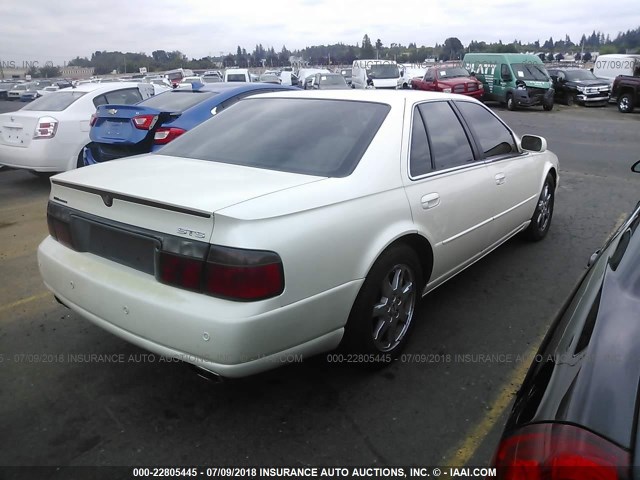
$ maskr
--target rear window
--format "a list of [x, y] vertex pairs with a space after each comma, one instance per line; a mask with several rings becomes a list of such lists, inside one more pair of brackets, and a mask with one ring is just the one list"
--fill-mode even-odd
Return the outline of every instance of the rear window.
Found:
[[218, 94], [218, 92], [204, 91], [181, 90], [169, 91], [146, 99], [138, 104], [164, 111], [176, 112], [180, 112], [192, 107], [201, 102]]
[[390, 109], [388, 105], [370, 102], [297, 98], [248, 98], [222, 112], [171, 143], [157, 153], [164, 155], [182, 157], [318, 176], [337, 177], [347, 176], [353, 171], [383, 122]]
[[38, 111], [62, 111], [69, 107], [73, 103], [81, 97], [86, 94], [86, 92], [74, 91], [66, 91], [62, 92], [58, 91], [41, 97], [35, 100], [23, 108], [23, 110]]

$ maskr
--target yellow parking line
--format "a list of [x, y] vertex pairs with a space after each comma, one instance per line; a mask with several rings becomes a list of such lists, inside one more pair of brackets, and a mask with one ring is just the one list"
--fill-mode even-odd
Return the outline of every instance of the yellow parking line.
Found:
[[22, 299], [8, 304], [0, 307], [0, 313], [20, 306], [33, 301], [39, 300], [51, 295], [51, 292], [46, 291]]
[[[513, 397], [522, 383], [527, 372], [530, 366], [530, 362], [525, 361], [520, 364], [512, 373], [507, 382], [500, 387], [501, 394], [495, 399], [486, 415], [481, 420], [466, 436], [464, 441], [460, 444], [447, 456], [447, 460], [442, 464], [450, 466], [465, 466], [475, 453], [482, 442], [500, 418], [504, 411], [510, 404]], [[628, 218], [628, 213], [622, 213], [618, 218], [608, 238], [611, 238], [616, 231], [624, 222]], [[528, 359], [533, 359], [537, 352], [542, 339], [541, 337], [524, 357]]]
[[[504, 411], [509, 405], [515, 393], [522, 383], [531, 363], [527, 361], [523, 361], [512, 373], [507, 382], [500, 387], [501, 394], [495, 399], [489, 410], [481, 421], [467, 434], [465, 439], [447, 458], [443, 465], [454, 466], [464, 466], [471, 459], [483, 440], [495, 425], [495, 423], [501, 416]], [[525, 359], [533, 359], [538, 351], [539, 344], [541, 340], [534, 342], [535, 347], [525, 354]]]

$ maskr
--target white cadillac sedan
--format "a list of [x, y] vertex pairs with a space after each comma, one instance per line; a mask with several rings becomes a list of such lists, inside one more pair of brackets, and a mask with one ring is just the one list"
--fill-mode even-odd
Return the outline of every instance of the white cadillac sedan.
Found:
[[154, 94], [153, 87], [149, 84], [125, 82], [107, 84], [88, 84], [56, 91], [35, 100], [18, 111], [0, 114], [0, 165], [29, 170], [33, 172], [59, 172], [69, 170], [83, 165], [82, 155], [84, 148], [90, 141], [89, 134], [91, 117], [97, 106], [109, 103], [134, 104]]
[[462, 95], [409, 91], [361, 91], [274, 92], [245, 99], [179, 138], [159, 152], [76, 170], [53, 177], [48, 209], [49, 236], [39, 245], [38, 260], [43, 281], [62, 303], [99, 326], [151, 352], [184, 360], [221, 376], [237, 377], [253, 374], [296, 359], [342, 347], [347, 352], [357, 353], [364, 363], [389, 363], [408, 340], [420, 298], [521, 231], [533, 240], [542, 240], [550, 227], [558, 178], [558, 160], [540, 136], [517, 136], [483, 104]]

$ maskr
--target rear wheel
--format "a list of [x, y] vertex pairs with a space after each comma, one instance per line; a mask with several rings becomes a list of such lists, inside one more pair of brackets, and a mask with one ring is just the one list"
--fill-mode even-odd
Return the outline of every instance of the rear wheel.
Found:
[[374, 264], [366, 278], [354, 303], [345, 329], [345, 333], [341, 347], [350, 353], [363, 354], [363, 366], [383, 366], [391, 362], [406, 344], [413, 322], [422, 284], [422, 272], [419, 260], [414, 250], [402, 243], [391, 247], [382, 254]]
[[542, 240], [548, 232], [551, 222], [553, 213], [555, 196], [555, 183], [551, 174], [548, 174], [544, 184], [535, 209], [531, 219], [531, 223], [525, 231], [525, 234], [529, 240], [536, 241]]
[[512, 94], [508, 94], [507, 96], [506, 103], [507, 109], [510, 111], [515, 111], [516, 109], [515, 101]]
[[618, 108], [621, 113], [631, 113], [634, 108], [634, 104], [632, 94], [626, 93], [619, 97], [618, 102]]

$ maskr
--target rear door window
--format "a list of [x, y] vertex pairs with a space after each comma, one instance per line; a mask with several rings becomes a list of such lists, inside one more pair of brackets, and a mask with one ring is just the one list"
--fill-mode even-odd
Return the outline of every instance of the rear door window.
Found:
[[417, 106], [414, 110], [411, 138], [410, 161], [410, 173], [411, 177], [418, 177], [432, 171], [432, 162], [430, 149], [425, 124]]
[[420, 112], [426, 124], [435, 170], [442, 170], [468, 164], [475, 161], [469, 139], [461, 123], [448, 102], [443, 101], [424, 103], [418, 106]]

